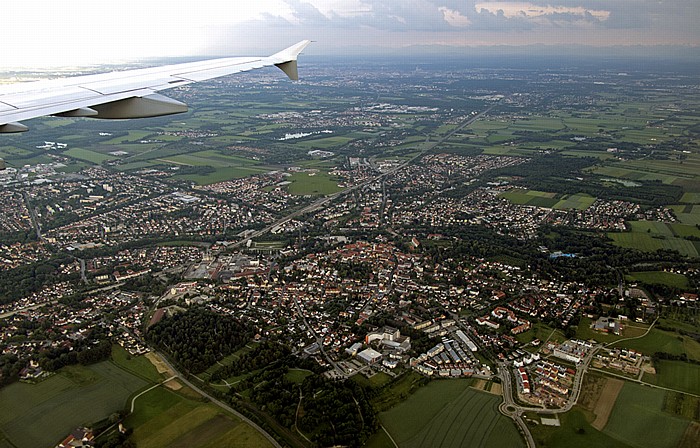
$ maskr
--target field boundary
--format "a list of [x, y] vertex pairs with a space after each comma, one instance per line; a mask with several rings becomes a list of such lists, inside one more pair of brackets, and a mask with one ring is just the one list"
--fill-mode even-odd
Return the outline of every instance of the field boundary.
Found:
[[607, 378], [604, 386], [593, 408], [593, 411], [596, 416], [595, 420], [590, 425], [601, 432], [605, 426], [606, 426], [615, 404], [618, 396], [624, 385], [624, 381], [619, 379]]

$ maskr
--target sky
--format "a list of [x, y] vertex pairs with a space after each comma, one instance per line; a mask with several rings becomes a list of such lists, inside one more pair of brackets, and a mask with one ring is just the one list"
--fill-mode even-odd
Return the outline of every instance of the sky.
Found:
[[89, 0], [10, 0], [4, 2], [0, 17], [1, 67], [28, 66], [42, 67], [129, 61], [158, 57], [182, 56], [267, 55], [303, 39], [316, 41], [306, 52], [310, 54], [385, 54], [440, 48], [455, 50], [507, 45], [525, 52], [528, 45], [566, 46], [583, 45], [602, 48], [616, 46], [649, 46], [651, 53], [669, 51], [665, 46], [700, 47], [700, 0], [273, 0], [238, 1], [206, 0], [127, 0], [111, 1]]

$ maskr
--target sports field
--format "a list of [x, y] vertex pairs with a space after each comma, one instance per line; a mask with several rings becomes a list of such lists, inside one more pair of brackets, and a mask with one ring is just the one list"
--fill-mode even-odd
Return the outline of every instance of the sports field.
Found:
[[470, 388], [471, 380], [435, 380], [412, 395], [405, 401], [386, 412], [380, 414], [380, 421], [401, 448], [437, 446], [444, 447], [462, 447], [466, 446], [483, 447], [515, 447], [524, 446], [524, 442], [511, 420], [501, 415], [498, 410], [500, 397]]
[[662, 448], [676, 448], [689, 424], [689, 420], [683, 419], [663, 411], [666, 391], [647, 387], [634, 383], [626, 382], [618, 397], [604, 432], [616, 439], [637, 447]]
[[148, 385], [147, 381], [120, 368], [110, 361], [106, 361], [89, 366], [71, 366], [63, 368], [59, 373], [35, 385], [16, 383], [0, 389], [0, 428], [7, 438], [18, 448], [31, 448], [53, 446], [72, 430], [81, 425], [89, 425], [107, 417], [112, 413], [123, 409], [130, 395]]
[[320, 172], [312, 173], [303, 172], [299, 173], [295, 173], [287, 179], [291, 182], [288, 187], [289, 193], [295, 195], [326, 195], [335, 193], [340, 191], [343, 189], [337, 185], [337, 181], [332, 179], [328, 174]]
[[183, 395], [160, 386], [137, 398], [134, 412], [124, 422], [125, 427], [133, 429], [132, 439], [139, 448], [180, 447], [184, 448], [193, 446], [209, 448], [220, 447], [267, 447], [271, 446], [267, 440], [251, 427], [213, 405]]

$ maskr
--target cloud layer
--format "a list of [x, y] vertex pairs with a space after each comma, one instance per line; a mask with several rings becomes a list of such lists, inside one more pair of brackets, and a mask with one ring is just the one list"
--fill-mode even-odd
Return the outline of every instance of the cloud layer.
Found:
[[161, 56], [214, 54], [257, 54], [272, 51], [301, 39], [310, 38], [318, 41], [308, 52], [341, 53], [354, 49], [394, 49], [411, 46], [445, 45], [454, 47], [528, 44], [609, 46], [620, 45], [667, 45], [700, 46], [700, 2], [696, 0], [257, 0], [246, 5], [209, 0], [182, 2], [167, 0], [122, 0], [118, 2], [97, 2], [89, 0], [25, 0], [6, 4], [0, 19], [0, 38], [5, 44], [3, 59], [5, 66], [15, 60], [32, 60], [47, 64], [53, 61], [111, 60]]

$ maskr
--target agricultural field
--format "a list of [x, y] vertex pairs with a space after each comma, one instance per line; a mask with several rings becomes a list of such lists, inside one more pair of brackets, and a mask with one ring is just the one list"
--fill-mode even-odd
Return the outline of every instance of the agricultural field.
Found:
[[559, 202], [555, 204], [553, 208], [558, 209], [568, 209], [585, 210], [591, 206], [595, 202], [596, 198], [583, 194], [576, 194], [574, 195], [567, 195], [563, 196]]
[[528, 205], [551, 208], [559, 202], [560, 202], [555, 193], [544, 192], [535, 190], [518, 189], [514, 189], [502, 194], [501, 196], [516, 204], [523, 205]]
[[72, 430], [81, 425], [88, 425], [108, 417], [111, 414], [124, 408], [128, 399], [132, 394], [148, 385], [149, 382], [124, 370], [110, 360], [89, 366], [69, 366], [62, 369], [56, 374], [37, 384], [15, 383], [0, 389], [0, 430], [8, 440], [18, 448], [31, 448], [54, 445]]
[[645, 252], [654, 252], [664, 249], [677, 251], [682, 255], [694, 258], [699, 257], [698, 247], [695, 242], [680, 238], [670, 237], [660, 233], [654, 234], [650, 232], [632, 231], [622, 233], [612, 232], [607, 234], [617, 246], [627, 248], [639, 250]]
[[664, 404], [667, 391], [651, 388], [634, 383], [626, 382], [618, 397], [607, 425], [604, 429], [604, 433], [618, 440], [637, 447], [662, 448], [677, 448], [690, 421], [664, 412]]
[[269, 442], [254, 429], [233, 416], [226, 413], [217, 407], [194, 398], [191, 392], [185, 395], [182, 391], [176, 392], [160, 386], [137, 398], [134, 411], [124, 422], [125, 427], [133, 429], [132, 439], [139, 448], [182, 447], [196, 446], [201, 447], [270, 447]]
[[513, 423], [498, 412], [499, 397], [488, 393], [477, 391], [470, 387], [471, 380], [436, 380], [416, 392], [405, 401], [379, 416], [382, 424], [399, 446], [403, 448], [432, 446], [453, 447], [470, 446], [495, 447], [511, 447], [524, 446], [524, 442]]
[[693, 394], [700, 395], [700, 365], [681, 361], [660, 360], [654, 363], [656, 371], [655, 375], [644, 373], [643, 381], [660, 386]]
[[678, 392], [674, 392], [668, 391], [664, 404], [664, 411], [689, 419], [696, 420], [696, 424], [700, 422], [700, 397]]
[[631, 448], [632, 444], [627, 444], [593, 428], [589, 422], [593, 418], [587, 412], [577, 406], [572, 410], [564, 414], [558, 414], [561, 427], [552, 427], [539, 424], [530, 427], [531, 432], [538, 448], [589, 448], [593, 447], [620, 448]]
[[216, 167], [212, 172], [208, 172], [205, 174], [185, 174], [173, 176], [178, 179], [193, 182], [199, 185], [208, 185], [229, 180], [237, 179], [264, 172], [267, 170], [249, 167]]
[[85, 149], [79, 148], [72, 148], [62, 153], [62, 154], [70, 157], [86, 161], [96, 164], [100, 164], [106, 161], [116, 160], [114, 156], [103, 154], [93, 151]]
[[689, 226], [695, 226], [700, 224], [700, 205], [682, 204], [668, 206], [673, 210], [677, 219], [683, 224]]
[[111, 359], [116, 365], [129, 372], [144, 379], [144, 380], [155, 383], [160, 381], [164, 378], [159, 373], [151, 361], [143, 355], [135, 357], [131, 355], [124, 349], [120, 346], [115, 344], [112, 348], [112, 352]]
[[680, 289], [688, 288], [689, 284], [687, 277], [683, 275], [670, 272], [660, 271], [643, 271], [639, 272], [630, 272], [630, 274], [626, 276], [626, 281], [633, 282], [637, 281], [649, 284], [658, 284]]

